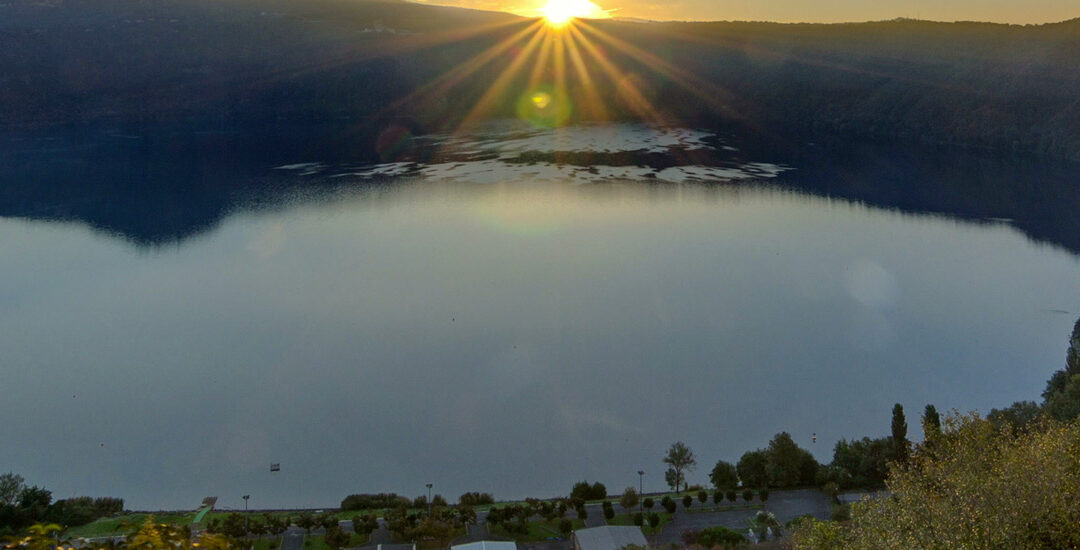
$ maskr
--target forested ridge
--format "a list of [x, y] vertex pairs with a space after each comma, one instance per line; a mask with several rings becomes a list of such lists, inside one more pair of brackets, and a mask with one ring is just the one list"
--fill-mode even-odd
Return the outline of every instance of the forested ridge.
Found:
[[[13, 130], [99, 122], [125, 124], [186, 122], [219, 127], [287, 121], [363, 120], [392, 117], [409, 120], [421, 131], [456, 125], [514, 60], [513, 52], [499, 56], [437, 97], [410, 97], [411, 92], [530, 25], [531, 21], [506, 14], [395, 2], [328, 0], [289, 2], [282, 0], [56, 0], [49, 2], [11, 0], [0, 7], [0, 128]], [[1080, 18], [1060, 23], [1030, 26], [902, 20], [849, 24], [780, 24], [747, 22], [677, 23], [590, 21], [587, 25], [652, 56], [651, 62], [608, 44], [596, 43], [624, 78], [616, 83], [593, 64], [594, 82], [611, 118], [632, 119], [639, 116], [619, 99], [619, 88], [632, 81], [661, 117], [684, 125], [738, 128], [799, 143], [824, 135], [936, 144], [1080, 159]], [[523, 75], [490, 107], [489, 117], [512, 116]], [[589, 113], [579, 108], [570, 121], [586, 120]]]

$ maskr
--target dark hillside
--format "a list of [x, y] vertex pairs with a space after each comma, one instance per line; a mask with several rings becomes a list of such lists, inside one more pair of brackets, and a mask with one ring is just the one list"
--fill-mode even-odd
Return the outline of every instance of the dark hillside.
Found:
[[[51, 1], [11, 0], [0, 7], [0, 125], [8, 130], [101, 122], [116, 125], [183, 122], [221, 129], [266, 122], [348, 120], [403, 117], [425, 131], [457, 124], [524, 49], [516, 44], [444, 89], [426, 95], [411, 93], [526, 28], [532, 22], [506, 14], [371, 0], [55, 0]], [[1034, 26], [899, 20], [858, 24], [684, 23], [643, 23], [595, 21], [582, 25], [583, 35], [619, 70], [618, 79], [606, 74], [597, 60], [585, 57], [595, 83], [586, 87], [571, 70], [567, 84], [573, 94], [593, 89], [607, 101], [605, 116], [624, 120], [641, 116], [617, 97], [630, 81], [662, 118], [697, 126], [741, 128], [799, 144], [827, 134], [882, 141], [924, 142], [1080, 160], [1080, 20]], [[482, 114], [489, 117], [512, 116], [534, 59]], [[575, 110], [575, 120], [596, 118], [585, 109]]]

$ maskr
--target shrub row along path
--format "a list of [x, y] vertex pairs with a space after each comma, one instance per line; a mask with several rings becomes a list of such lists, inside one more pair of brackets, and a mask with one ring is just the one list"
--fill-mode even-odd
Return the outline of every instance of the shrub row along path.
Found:
[[[699, 530], [716, 526], [722, 526], [734, 529], [746, 529], [747, 521], [757, 513], [758, 509], [737, 509], [726, 511], [688, 513], [679, 501], [677, 513], [673, 515], [672, 521], [664, 526], [660, 534], [647, 536], [650, 543], [657, 546], [672, 543], [682, 545], [681, 534], [686, 531]], [[781, 525], [794, 518], [808, 514], [823, 520], [828, 520], [830, 511], [827, 497], [817, 490], [807, 489], [803, 490], [787, 490], [770, 492], [770, 496], [763, 509], [772, 513]], [[755, 499], [754, 504], [761, 503]]]

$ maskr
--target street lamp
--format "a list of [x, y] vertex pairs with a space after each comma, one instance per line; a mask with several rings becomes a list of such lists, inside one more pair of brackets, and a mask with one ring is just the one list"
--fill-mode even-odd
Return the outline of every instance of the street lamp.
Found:
[[248, 501], [251, 495], [243, 495], [243, 499], [245, 502], [245, 537], [248, 533]]
[[639, 513], [643, 513], [642, 502], [644, 498], [643, 487], [643, 477], [644, 473], [643, 469], [638, 471], [639, 479]]
[[427, 483], [426, 486], [428, 490], [428, 496], [429, 514], [429, 518], [431, 517], [432, 513], [432, 501], [431, 490], [433, 486], [433, 484], [431, 483]]

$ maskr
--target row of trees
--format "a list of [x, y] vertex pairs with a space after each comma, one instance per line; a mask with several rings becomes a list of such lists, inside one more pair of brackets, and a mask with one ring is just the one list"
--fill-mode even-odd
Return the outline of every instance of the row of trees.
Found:
[[[833, 462], [820, 465], [811, 453], [797, 445], [789, 433], [781, 432], [775, 435], [766, 448], [747, 451], [735, 465], [719, 459], [708, 476], [713, 487], [721, 491], [743, 487], [762, 487], [785, 488], [801, 486], [821, 486], [833, 482], [840, 488], [876, 488], [884, 484], [888, 463], [892, 461], [905, 462], [910, 452], [911, 444], [907, 437], [907, 424], [902, 405], [895, 404], [892, 415], [891, 436], [876, 439], [840, 440], [834, 448]], [[697, 466], [693, 453], [683, 442], [675, 442], [668, 451], [663, 460], [668, 466], [667, 478], [669, 487], [676, 490], [685, 486], [685, 473]], [[924, 433], [940, 429], [940, 417], [933, 405], [927, 405], [923, 420]]]
[[57, 524], [63, 527], [71, 527], [85, 524], [100, 518], [119, 514], [123, 511], [124, 499], [109, 497], [94, 498], [85, 496], [59, 500], [53, 503], [51, 491], [41, 487], [27, 485], [21, 475], [11, 472], [0, 475], [0, 536], [14, 534], [33, 524], [48, 522]]
[[999, 426], [1009, 425], [1018, 430], [1024, 430], [1041, 416], [1045, 415], [1060, 421], [1070, 421], [1080, 416], [1080, 319], [1078, 319], [1069, 338], [1066, 354], [1065, 367], [1054, 372], [1049, 380], [1042, 394], [1043, 400], [1041, 404], [1031, 401], [1019, 401], [1004, 409], [992, 409], [987, 419]]
[[[1069, 387], [1080, 373], [1080, 319], [1070, 335], [1065, 368], [1055, 372], [1048, 383], [1041, 405], [1029, 401], [1015, 403], [1005, 410], [993, 410], [985, 420], [976, 414], [961, 415], [955, 411], [942, 422], [936, 410], [928, 406], [922, 420], [926, 441], [911, 448], [908, 457], [888, 463], [886, 485], [893, 497], [862, 501], [851, 506], [849, 520], [842, 523], [807, 520], [796, 528], [792, 541], [795, 548], [810, 549], [874, 548], [1080, 548], [1080, 509], [1074, 500], [1080, 489], [1080, 406], [1069, 405], [1078, 389]], [[895, 421], [893, 439], [903, 434]]]
[[[416, 508], [427, 508], [429, 503], [427, 495], [422, 495], [412, 499], [393, 493], [379, 493], [377, 494], [352, 494], [347, 496], [341, 501], [340, 509], [344, 511], [367, 510], [379, 510], [391, 508], [409, 507]], [[494, 503], [494, 499], [491, 493], [471, 492], [466, 492], [459, 497], [458, 504], [468, 506], [488, 505]], [[431, 505], [436, 506], [447, 506], [448, 502], [442, 495], [436, 494], [431, 499]]]

